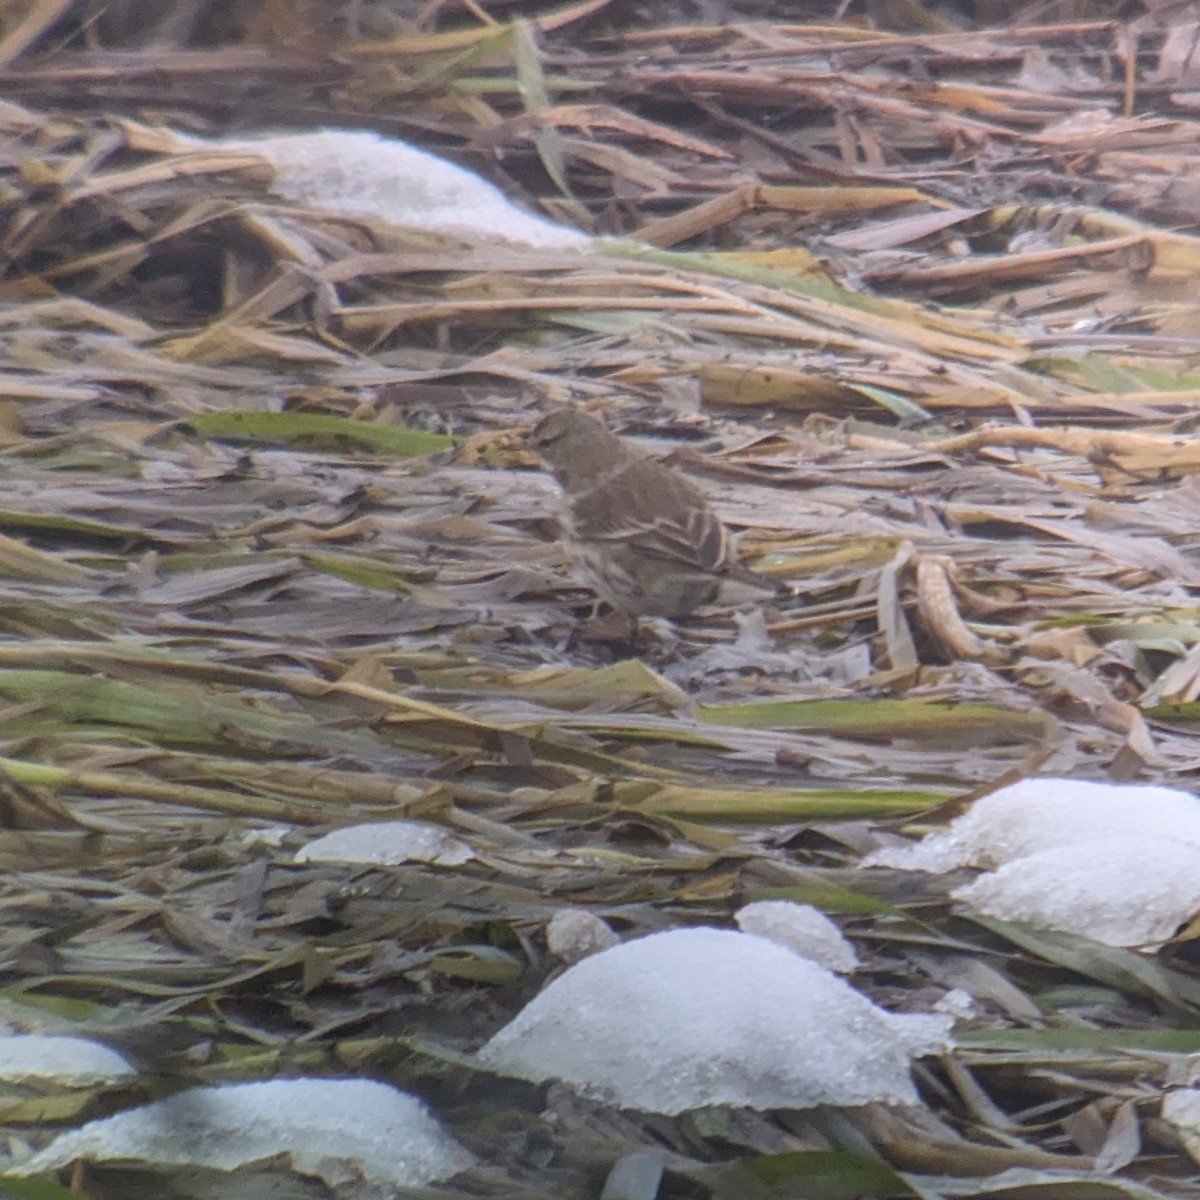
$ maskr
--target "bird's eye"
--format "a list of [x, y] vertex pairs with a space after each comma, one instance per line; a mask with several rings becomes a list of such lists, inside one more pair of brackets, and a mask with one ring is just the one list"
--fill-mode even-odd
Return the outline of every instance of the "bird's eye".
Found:
[[565, 436], [565, 432], [556, 432], [548, 430], [538, 433], [535, 429], [530, 436], [530, 441], [534, 448], [542, 448], [550, 446], [561, 440]]

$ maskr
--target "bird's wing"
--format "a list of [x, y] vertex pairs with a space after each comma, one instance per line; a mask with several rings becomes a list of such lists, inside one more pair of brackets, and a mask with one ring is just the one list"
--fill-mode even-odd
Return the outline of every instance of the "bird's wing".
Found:
[[706, 572], [718, 573], [738, 563], [728, 531], [713, 513], [699, 489], [653, 459], [635, 461], [586, 495], [577, 497], [570, 510], [577, 537], [630, 546], [644, 554]]

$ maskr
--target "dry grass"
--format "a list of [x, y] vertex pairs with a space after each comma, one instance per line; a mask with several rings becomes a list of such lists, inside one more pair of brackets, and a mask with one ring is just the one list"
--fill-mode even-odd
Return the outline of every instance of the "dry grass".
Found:
[[[143, 53], [119, 4], [90, 24], [70, 4], [34, 4], [1, 26], [0, 195], [6, 275], [0, 287], [0, 723], [4, 798], [0, 1019], [104, 1032], [160, 1074], [210, 1078], [354, 1066], [428, 1095], [461, 1135], [493, 1149], [507, 1175], [471, 1185], [496, 1194], [582, 1196], [588, 1172], [649, 1141], [669, 1149], [668, 1196], [751, 1197], [773, 1169], [752, 1155], [824, 1149], [768, 1194], [835, 1197], [909, 1186], [856, 1176], [865, 1145], [936, 1193], [1032, 1196], [1046, 1170], [1068, 1191], [1187, 1194], [1193, 1167], [1154, 1117], [1164, 1085], [1190, 1070], [1199, 998], [1187, 941], [1156, 959], [970, 919], [947, 906], [945, 885], [853, 870], [873, 825], [1034, 770], [1188, 782], [1200, 766], [1197, 537], [1195, 144], [1185, 22], [1104, 12], [989, 28], [915, 6], [936, 27], [906, 30], [759, 20], [641, 25], [605, 2], [490, 23], [438, 4], [394, 25], [369, 6], [299, 9], [284, 39], [274, 7], [246, 1], [216, 30], [180, 7], [169, 46]], [[985, 1006], [954, 1058], [927, 1069], [928, 1117], [865, 1111], [844, 1120], [624, 1122], [564, 1100], [555, 1125], [527, 1091], [491, 1094], [450, 1052], [475, 1046], [546, 975], [542, 925], [559, 904], [590, 906], [626, 931], [727, 918], [744, 898], [806, 898], [841, 916], [867, 953], [862, 985], [885, 1002], [918, 1004], [968, 979]], [[798, 600], [761, 626], [720, 616], [645, 642], [636, 661], [579, 628], [588, 606], [553, 537], [553, 491], [518, 439], [547, 402], [588, 403], [702, 480], [757, 567], [794, 584]], [[369, 124], [454, 155], [550, 214], [617, 237], [584, 254], [484, 245], [281, 205], [256, 155], [184, 152], [151, 118], [221, 129], [238, 123]], [[470, 868], [363, 871], [289, 863], [305, 830], [383, 814], [442, 820], [482, 854]], [[501, 1121], [555, 1147], [554, 1169], [495, 1146]], [[46, 1116], [19, 1096], [5, 1120], [26, 1134]], [[265, 822], [286, 826], [282, 848], [244, 837]], [[87, 1095], [52, 1113], [62, 1121], [107, 1100]], [[1106, 1150], [1124, 1174], [1092, 1178]]]

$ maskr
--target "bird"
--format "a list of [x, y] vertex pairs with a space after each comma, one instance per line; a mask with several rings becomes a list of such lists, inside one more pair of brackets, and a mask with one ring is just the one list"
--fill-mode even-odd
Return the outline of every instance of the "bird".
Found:
[[686, 617], [702, 606], [720, 604], [732, 607], [753, 602], [761, 603], [781, 590], [775, 582], [741, 565], [732, 537], [699, 488], [665, 464], [624, 442], [598, 419], [576, 408], [559, 408], [538, 421], [528, 439], [558, 482], [565, 494], [564, 543], [600, 597], [627, 617]]

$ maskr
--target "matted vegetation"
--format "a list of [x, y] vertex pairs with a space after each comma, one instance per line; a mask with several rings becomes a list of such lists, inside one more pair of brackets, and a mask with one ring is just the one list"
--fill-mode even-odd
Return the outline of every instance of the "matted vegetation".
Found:
[[[1200, 1043], [1200, 994], [1186, 937], [1156, 958], [968, 917], [947, 900], [952, 881], [853, 869], [882, 826], [935, 824], [971, 793], [1035, 771], [1188, 783], [1199, 766], [1197, 306], [1195, 30], [1184, 9], [1044, 4], [990, 24], [986, 10], [902, 8], [906, 29], [813, 5], [648, 6], [601, 0], [545, 11], [510, 5], [130, 6], [54, 2], [4, 16], [0, 175], [5, 273], [0, 289], [0, 722], [4, 799], [0, 1020], [104, 1036], [146, 1069], [139, 1097], [190, 1082], [360, 1070], [426, 1096], [455, 1134], [498, 1169], [438, 1194], [592, 1196], [615, 1160], [646, 1145], [667, 1151], [666, 1196], [786, 1196], [1189, 1193], [1196, 1169], [1156, 1114], [1165, 1084], [1188, 1078]], [[864, 954], [860, 983], [885, 1005], [922, 1008], [959, 983], [986, 999], [954, 1055], [924, 1068], [927, 1121], [887, 1111], [646, 1119], [476, 1074], [464, 1060], [552, 971], [542, 933], [560, 905], [589, 907], [625, 934], [729, 918], [743, 899], [809, 900], [839, 918]], [[555, 490], [520, 439], [550, 403], [586, 403], [703, 482], [754, 566], [793, 585], [797, 599], [767, 616], [693, 620], [626, 653], [597, 629], [554, 535]], [[203, 133], [324, 124], [379, 128], [456, 159], [552, 217], [612, 237], [587, 254], [468, 242], [280, 203], [263, 160], [240, 150], [186, 151], [167, 127]], [[436, 820], [473, 845], [475, 863], [373, 870], [291, 863], [308, 830], [393, 815]], [[129, 1101], [129, 1085], [49, 1097], [13, 1089], [3, 1100], [6, 1127], [24, 1138]], [[103, 1175], [77, 1181], [85, 1195], [161, 1194], [161, 1184]]]

